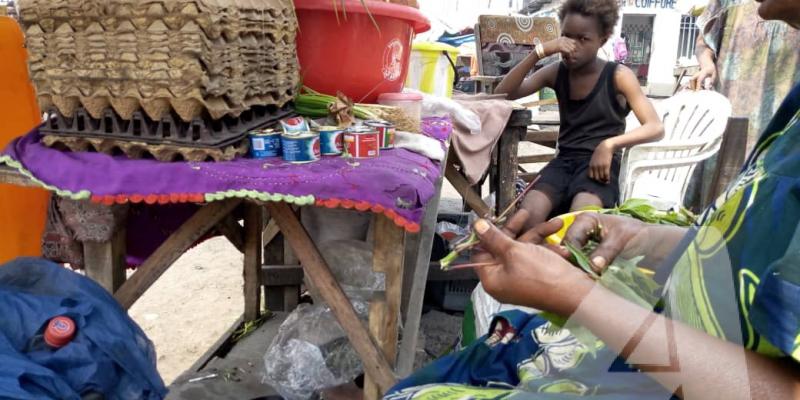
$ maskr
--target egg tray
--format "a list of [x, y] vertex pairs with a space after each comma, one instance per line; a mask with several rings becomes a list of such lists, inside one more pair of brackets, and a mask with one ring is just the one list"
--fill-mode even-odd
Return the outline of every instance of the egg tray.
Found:
[[272, 106], [258, 106], [252, 107], [237, 117], [227, 116], [214, 121], [206, 115], [186, 123], [174, 114], [170, 114], [159, 120], [152, 120], [144, 112], [136, 111], [130, 120], [123, 119], [110, 108], [105, 109], [100, 119], [92, 118], [84, 108], [80, 108], [70, 117], [66, 117], [53, 108], [48, 110], [46, 120], [39, 129], [41, 135], [78, 138], [109, 139], [141, 143], [148, 145], [165, 145], [194, 148], [219, 149], [237, 143], [246, 137], [249, 131], [268, 126], [294, 114], [293, 107], [288, 105], [282, 107]]

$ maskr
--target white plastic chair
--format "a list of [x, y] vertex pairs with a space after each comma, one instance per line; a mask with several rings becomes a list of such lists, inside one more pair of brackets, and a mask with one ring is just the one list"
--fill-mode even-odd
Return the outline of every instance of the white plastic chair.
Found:
[[[719, 93], [711, 91], [683, 91], [672, 97], [657, 103], [655, 107], [664, 125], [665, 137], [659, 142], [637, 145], [627, 150], [623, 157], [620, 174], [620, 193], [622, 202], [631, 198], [640, 198], [648, 200], [659, 209], [668, 209], [677, 205], [681, 205], [694, 169], [698, 163], [709, 158], [719, 151], [724, 131], [732, 111], [730, 101]], [[628, 132], [641, 125], [632, 113], [627, 122]]]

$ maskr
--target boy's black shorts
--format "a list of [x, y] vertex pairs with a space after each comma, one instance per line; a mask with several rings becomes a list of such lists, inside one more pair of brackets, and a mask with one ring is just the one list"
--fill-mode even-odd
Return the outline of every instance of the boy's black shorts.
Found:
[[554, 159], [541, 171], [539, 180], [533, 188], [548, 195], [553, 203], [554, 210], [569, 209], [573, 199], [578, 193], [585, 192], [594, 194], [601, 199], [604, 208], [614, 207], [619, 201], [619, 188], [620, 156], [614, 155], [612, 159], [611, 176], [611, 182], [607, 184], [596, 181], [589, 177], [589, 167], [591, 156], [559, 156]]

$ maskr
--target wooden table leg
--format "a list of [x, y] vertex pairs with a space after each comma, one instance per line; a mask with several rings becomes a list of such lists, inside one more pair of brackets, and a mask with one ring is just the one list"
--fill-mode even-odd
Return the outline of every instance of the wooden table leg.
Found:
[[113, 234], [111, 240], [104, 242], [83, 242], [84, 263], [87, 276], [95, 281], [112, 294], [124, 284], [126, 277], [126, 230], [124, 226], [120, 226]]
[[263, 246], [262, 241], [263, 225], [264, 217], [263, 206], [249, 202], [245, 204], [244, 268], [244, 319], [246, 322], [255, 320], [259, 318], [261, 313], [261, 267], [263, 263], [262, 256]]
[[[397, 355], [398, 325], [402, 295], [403, 267], [405, 232], [388, 218], [382, 215], [378, 215], [374, 218], [375, 228], [375, 240], [373, 254], [373, 271], [378, 272], [383, 272], [385, 277], [385, 296], [374, 299], [370, 306], [369, 325], [373, 334], [389, 363], [393, 364]], [[385, 389], [381, 390], [375, 385], [371, 376], [367, 373], [365, 383], [365, 390], [364, 394], [366, 400], [378, 399], [385, 393]]]
[[426, 206], [421, 226], [421, 230], [417, 235], [414, 248], [408, 248], [409, 234], [406, 234], [406, 257], [412, 258], [405, 260], [405, 277], [411, 281], [403, 283], [408, 293], [403, 294], [406, 304], [406, 309], [403, 330], [402, 340], [398, 357], [396, 372], [399, 377], [404, 377], [412, 372], [416, 351], [424, 297], [437, 218], [442, 184], [442, 178], [436, 183], [436, 193]]
[[468, 206], [480, 216], [489, 216], [491, 210], [489, 206], [481, 199], [479, 195], [474, 192], [466, 178], [455, 167], [455, 157], [451, 154], [446, 162], [445, 175], [448, 180], [459, 193], [466, 202]]
[[275, 219], [284, 235], [299, 259], [305, 271], [305, 275], [317, 289], [346, 333], [351, 344], [362, 360], [366, 374], [371, 377], [383, 393], [397, 382], [390, 364], [364, 325], [359, 319], [355, 311], [336, 280], [327, 264], [289, 205], [282, 203], [267, 203], [267, 208], [271, 217]]
[[199, 210], [164, 242], [113, 295], [123, 308], [128, 309], [181, 255], [220, 221], [234, 210], [243, 201], [240, 199], [231, 199], [207, 204]]
[[497, 213], [507, 208], [513, 201], [516, 197], [516, 184], [518, 160], [518, 147], [520, 139], [526, 134], [526, 128], [518, 127], [508, 127], [503, 133], [499, 140], [497, 149], [498, 153], [497, 174], [496, 178], [497, 180], [494, 185], [496, 189], [495, 193], [496, 195], [495, 209]]

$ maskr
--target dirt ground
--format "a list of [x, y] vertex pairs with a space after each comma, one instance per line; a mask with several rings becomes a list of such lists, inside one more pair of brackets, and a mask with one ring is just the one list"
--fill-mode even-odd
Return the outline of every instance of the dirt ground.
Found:
[[[225, 238], [219, 237], [205, 242], [187, 252], [130, 308], [130, 315], [142, 328], [155, 345], [158, 357], [158, 369], [167, 385], [192, 365], [233, 324], [243, 311], [242, 284], [242, 268], [243, 256]], [[443, 189], [440, 211], [453, 212], [460, 211], [461, 205], [460, 195], [447, 183]], [[543, 149], [530, 143], [521, 143], [520, 153], [525, 155], [541, 153]], [[488, 193], [488, 186], [482, 193]]]

